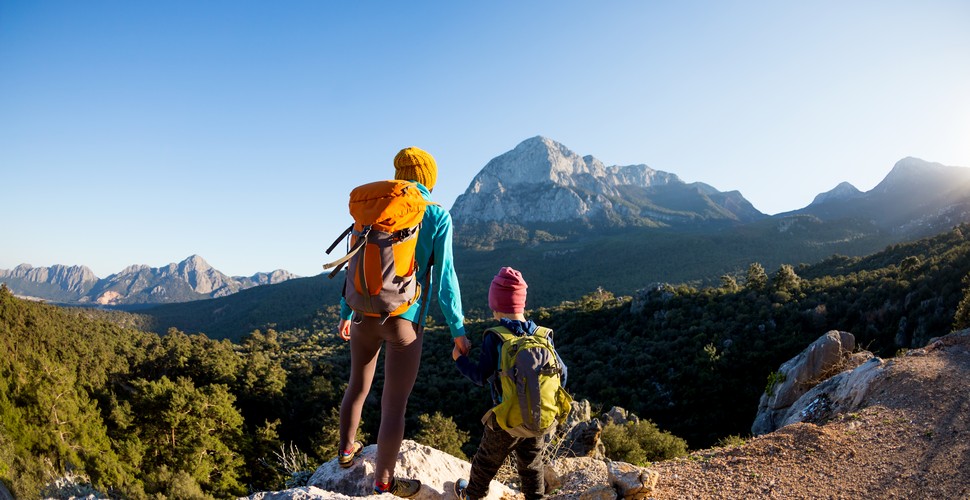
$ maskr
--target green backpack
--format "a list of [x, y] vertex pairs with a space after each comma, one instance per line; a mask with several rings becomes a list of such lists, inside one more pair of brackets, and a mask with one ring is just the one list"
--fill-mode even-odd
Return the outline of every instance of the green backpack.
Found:
[[500, 388], [500, 403], [484, 415], [483, 424], [493, 413], [500, 427], [515, 437], [535, 437], [543, 435], [555, 423], [564, 421], [569, 413], [573, 399], [562, 386], [563, 364], [552, 343], [553, 330], [539, 326], [533, 335], [517, 335], [507, 328], [500, 326], [486, 330], [485, 334], [494, 333], [502, 339], [499, 361], [498, 384]]

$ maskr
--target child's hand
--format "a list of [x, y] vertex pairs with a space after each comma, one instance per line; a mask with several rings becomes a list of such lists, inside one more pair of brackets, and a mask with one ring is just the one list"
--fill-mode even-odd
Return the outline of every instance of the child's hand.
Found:
[[338, 334], [341, 339], [345, 341], [350, 341], [350, 331], [351, 321], [347, 320], [341, 319], [338, 324]]
[[453, 350], [452, 354], [453, 360], [457, 360], [462, 354], [461, 351], [457, 345], [453, 348]]

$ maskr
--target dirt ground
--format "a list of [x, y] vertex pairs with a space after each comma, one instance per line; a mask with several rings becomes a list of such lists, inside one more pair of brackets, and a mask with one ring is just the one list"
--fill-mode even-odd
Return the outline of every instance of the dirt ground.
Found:
[[709, 449], [694, 453], [685, 458], [655, 464], [649, 468], [661, 474], [653, 499], [729, 499], [752, 498], [787, 499], [970, 499], [970, 335], [950, 335], [927, 347], [889, 361], [883, 376], [876, 380], [861, 410], [840, 416], [822, 425], [803, 423], [787, 426], [770, 434], [751, 439], [741, 446]]

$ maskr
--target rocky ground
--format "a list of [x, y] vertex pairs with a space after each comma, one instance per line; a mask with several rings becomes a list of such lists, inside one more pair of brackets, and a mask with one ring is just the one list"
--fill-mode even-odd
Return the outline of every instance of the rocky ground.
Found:
[[[887, 362], [884, 373], [874, 381], [860, 410], [840, 415], [823, 424], [795, 423], [737, 446], [698, 451], [685, 458], [653, 464], [649, 469], [660, 474], [652, 499], [752, 498], [781, 499], [822, 499], [897, 498], [970, 499], [970, 334], [949, 336], [928, 346]], [[587, 485], [571, 485], [566, 483], [557, 498], [580, 498]]]

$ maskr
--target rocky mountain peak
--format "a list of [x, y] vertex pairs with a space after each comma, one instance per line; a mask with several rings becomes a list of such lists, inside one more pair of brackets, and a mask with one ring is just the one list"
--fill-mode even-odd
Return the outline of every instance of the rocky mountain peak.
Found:
[[589, 173], [589, 167], [584, 159], [561, 144], [541, 136], [536, 136], [520, 143], [512, 150], [491, 160], [473, 180], [469, 192], [490, 192], [504, 189], [509, 186], [546, 184], [571, 185], [576, 174]]
[[682, 189], [687, 185], [674, 174], [656, 170], [644, 164], [617, 166], [608, 166], [591, 155], [581, 156], [560, 143], [541, 135], [520, 142], [515, 148], [490, 160], [474, 178], [465, 193], [457, 199], [451, 211], [452, 216], [461, 223], [533, 224], [598, 220], [613, 224], [661, 225], [710, 217], [743, 218], [763, 216], [747, 203], [736, 204], [746, 213], [739, 217], [733, 208], [721, 206], [720, 193], [715, 190]]
[[252, 286], [267, 284], [275, 284], [292, 279], [296, 278], [299, 276], [282, 269], [278, 269], [269, 273], [259, 272], [250, 277], [243, 277], [235, 276], [232, 278], [245, 284], [251, 283]]
[[519, 143], [514, 149], [491, 160], [473, 180], [468, 192], [486, 192], [505, 189], [512, 186], [537, 185], [552, 185], [575, 188], [602, 189], [604, 184], [613, 186], [628, 184], [647, 186], [659, 182], [664, 184], [679, 180], [675, 175], [663, 172], [658, 172], [643, 164], [626, 166], [608, 166], [591, 155], [580, 156], [562, 144], [540, 135]]
[[200, 255], [192, 255], [180, 262], [178, 266], [180, 270], [188, 271], [205, 272], [213, 269]]

